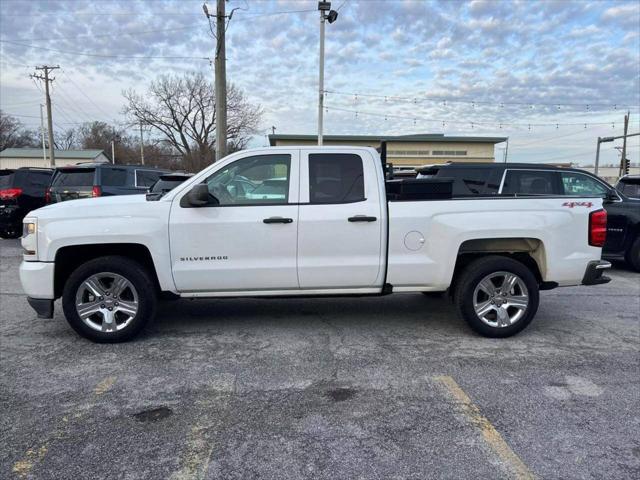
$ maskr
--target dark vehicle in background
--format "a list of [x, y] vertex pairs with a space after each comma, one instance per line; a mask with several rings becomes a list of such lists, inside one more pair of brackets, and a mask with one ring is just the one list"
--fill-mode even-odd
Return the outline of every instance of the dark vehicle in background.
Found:
[[141, 194], [145, 193], [161, 176], [170, 171], [138, 165], [117, 165], [101, 163], [102, 164], [85, 164], [62, 167], [56, 169], [47, 194], [47, 203], [54, 203], [75, 199], [105, 196]]
[[177, 186], [192, 176], [194, 174], [178, 172], [166, 174], [161, 175], [158, 179], [147, 191], [147, 200], [157, 200]]
[[53, 173], [52, 169], [29, 167], [14, 169], [6, 169], [0, 170], [0, 238], [18, 238], [22, 233], [22, 221], [27, 213], [45, 205], [45, 195]]
[[617, 190], [629, 198], [640, 199], [640, 175], [625, 175], [619, 179], [615, 186]]
[[[603, 249], [603, 256], [611, 258], [624, 258], [629, 265], [640, 272], [640, 199], [631, 197], [627, 192], [637, 192], [637, 185], [633, 188], [616, 189], [598, 177], [584, 170], [540, 164], [520, 163], [453, 163], [419, 168], [417, 178], [453, 178], [453, 196], [458, 198], [530, 195], [544, 195], [565, 197], [591, 195], [601, 196], [604, 200], [603, 206], [606, 210], [608, 215], [606, 242]], [[624, 176], [620, 181], [625, 183]]]

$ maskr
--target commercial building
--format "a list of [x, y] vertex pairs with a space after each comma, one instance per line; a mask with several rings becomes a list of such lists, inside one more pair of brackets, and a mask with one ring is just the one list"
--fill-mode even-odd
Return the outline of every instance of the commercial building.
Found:
[[[419, 134], [415, 135], [387, 136], [363, 135], [323, 135], [323, 145], [380, 147], [382, 141], [387, 141], [387, 160], [395, 166], [408, 166], [413, 167], [431, 164], [440, 164], [450, 162], [495, 162], [495, 144], [507, 141], [506, 137], [447, 136], [443, 134]], [[313, 135], [273, 134], [268, 136], [271, 146], [312, 145], [317, 145], [317, 136]]]
[[[46, 168], [51, 166], [49, 161], [48, 152], [46, 158], [43, 155], [43, 150], [40, 148], [8, 148], [0, 152], [0, 169], [14, 169], [22, 167], [41, 167]], [[55, 162], [55, 167], [70, 165], [75, 165], [81, 163], [105, 163], [110, 161], [103, 150], [95, 149], [90, 150], [54, 150]]]

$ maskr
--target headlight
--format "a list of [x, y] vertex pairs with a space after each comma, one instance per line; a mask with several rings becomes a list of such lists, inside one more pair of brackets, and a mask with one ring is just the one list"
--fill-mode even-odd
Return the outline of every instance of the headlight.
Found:
[[36, 223], [34, 222], [25, 222], [23, 225], [23, 237], [24, 237], [31, 234], [35, 234], [36, 232]]
[[30, 219], [25, 219], [23, 223], [23, 235], [21, 241], [22, 246], [25, 251], [24, 255], [32, 258], [37, 255], [37, 221], [34, 217]]

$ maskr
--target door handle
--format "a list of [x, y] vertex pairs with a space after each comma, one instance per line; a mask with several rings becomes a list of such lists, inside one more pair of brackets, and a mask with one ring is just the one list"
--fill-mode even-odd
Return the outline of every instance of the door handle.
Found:
[[293, 218], [275, 217], [271, 217], [263, 219], [264, 224], [272, 224], [279, 223], [288, 224], [293, 222]]
[[378, 219], [374, 216], [358, 215], [350, 217], [348, 219], [349, 222], [374, 222]]

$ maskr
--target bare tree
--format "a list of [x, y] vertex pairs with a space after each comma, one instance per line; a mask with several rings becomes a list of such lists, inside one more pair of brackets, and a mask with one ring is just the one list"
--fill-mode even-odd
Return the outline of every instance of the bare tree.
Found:
[[69, 150], [77, 147], [77, 130], [73, 128], [70, 128], [65, 131], [57, 131], [54, 140], [54, 145], [56, 149], [61, 150]]
[[25, 128], [23, 124], [17, 119], [0, 111], [0, 151], [9, 148], [32, 147], [37, 147], [39, 144], [37, 134], [34, 132]]
[[[183, 156], [186, 169], [198, 170], [213, 162], [215, 158], [216, 105], [213, 85], [200, 73], [190, 73], [183, 76], [163, 76], [151, 84], [147, 93], [143, 95], [131, 89], [122, 93], [129, 102], [124, 111], [131, 118], [150, 126], [160, 132], [164, 141]], [[227, 95], [228, 121], [228, 140], [231, 151], [245, 147], [260, 122], [262, 112], [261, 107], [250, 104], [239, 89], [230, 84]]]

